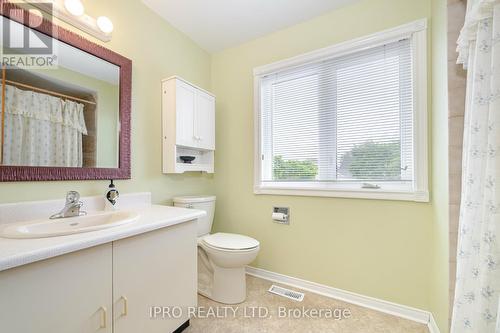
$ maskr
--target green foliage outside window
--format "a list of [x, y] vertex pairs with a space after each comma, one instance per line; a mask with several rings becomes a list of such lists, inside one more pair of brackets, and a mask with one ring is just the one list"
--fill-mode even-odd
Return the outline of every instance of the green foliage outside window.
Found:
[[[342, 174], [341, 170], [345, 170], [350, 176], [345, 175], [350, 178], [357, 179], [375, 180], [379, 179], [384, 180], [397, 180], [401, 179], [401, 149], [399, 141], [384, 143], [367, 142], [357, 146], [343, 156], [338, 170]], [[275, 156], [273, 160], [273, 180], [315, 180], [318, 173], [317, 161], [305, 160], [286, 160], [281, 156]]]
[[400, 144], [397, 140], [396, 142], [382, 143], [368, 142], [355, 147], [348, 153], [344, 155], [343, 162], [348, 162], [348, 169], [354, 179], [400, 179], [401, 175], [401, 159]]
[[318, 168], [315, 162], [311, 161], [291, 160], [285, 160], [280, 156], [275, 156], [273, 162], [273, 176], [274, 180], [314, 180], [318, 172]]

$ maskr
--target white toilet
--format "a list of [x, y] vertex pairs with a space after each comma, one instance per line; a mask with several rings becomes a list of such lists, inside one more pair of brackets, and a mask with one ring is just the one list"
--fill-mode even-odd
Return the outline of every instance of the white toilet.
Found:
[[177, 197], [173, 199], [175, 206], [180, 207], [197, 209], [206, 211], [207, 215], [206, 217], [198, 219], [198, 293], [220, 303], [231, 304], [235, 304], [243, 302], [246, 298], [245, 266], [254, 260], [259, 251], [259, 242], [253, 238], [238, 234], [222, 233], [210, 234], [214, 216], [216, 196], [187, 196], [183, 197]]

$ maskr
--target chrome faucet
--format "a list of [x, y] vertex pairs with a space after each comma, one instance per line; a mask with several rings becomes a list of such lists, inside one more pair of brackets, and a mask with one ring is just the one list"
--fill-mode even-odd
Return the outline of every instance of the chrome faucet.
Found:
[[80, 199], [80, 194], [76, 191], [69, 191], [66, 196], [66, 202], [64, 208], [60, 212], [50, 216], [50, 219], [54, 219], [65, 218], [69, 217], [82, 216], [87, 214], [86, 212], [81, 210], [83, 203]]

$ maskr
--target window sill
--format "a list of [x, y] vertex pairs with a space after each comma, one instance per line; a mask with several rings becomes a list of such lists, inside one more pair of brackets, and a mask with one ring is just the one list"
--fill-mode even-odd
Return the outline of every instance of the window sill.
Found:
[[422, 202], [429, 202], [429, 191], [402, 191], [382, 189], [358, 189], [352, 188], [332, 189], [303, 187], [275, 186], [261, 185], [254, 187], [254, 194], [261, 195], [276, 195], [299, 196], [326, 197], [348, 198], [361, 199], [390, 200]]

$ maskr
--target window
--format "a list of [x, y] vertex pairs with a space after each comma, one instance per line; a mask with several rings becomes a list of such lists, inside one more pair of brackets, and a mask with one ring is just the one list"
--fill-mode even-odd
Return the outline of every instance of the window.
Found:
[[257, 135], [255, 192], [262, 194], [314, 195], [428, 201], [427, 178], [426, 86], [425, 81], [426, 74], [425, 21], [419, 21], [408, 25], [277, 63], [255, 69]]

